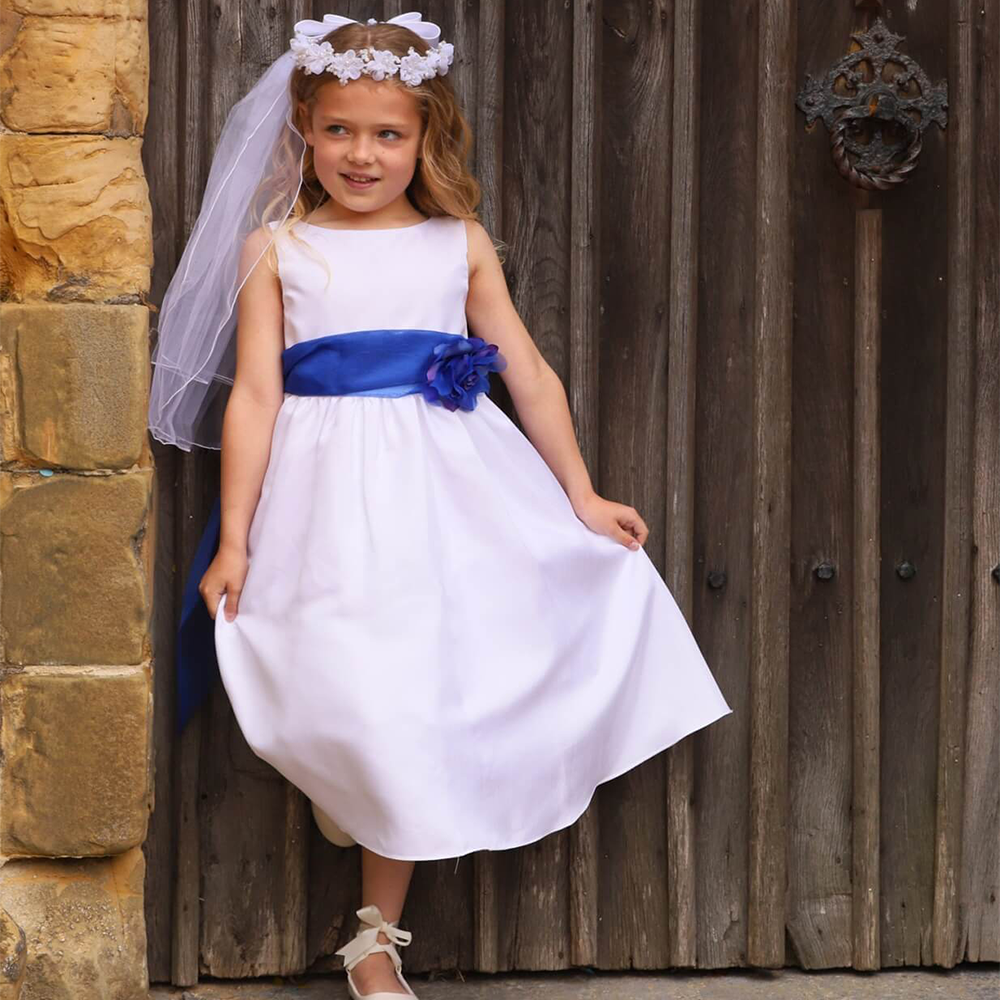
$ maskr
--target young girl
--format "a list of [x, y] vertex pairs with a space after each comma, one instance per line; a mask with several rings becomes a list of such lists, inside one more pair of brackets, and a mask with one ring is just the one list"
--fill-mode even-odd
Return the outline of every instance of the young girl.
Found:
[[[291, 46], [226, 122], [191, 252], [178, 270], [191, 285], [172, 287], [163, 303], [150, 414], [155, 436], [169, 443], [214, 445], [207, 386], [231, 383], [221, 434], [222, 492], [189, 578], [180, 645], [181, 725], [208, 688], [215, 660], [241, 730], [253, 751], [306, 793], [326, 837], [362, 851], [362, 931], [341, 950], [354, 1000], [410, 994], [396, 948], [412, 936], [397, 927], [415, 861], [523, 846], [577, 821], [597, 787], [730, 712], [668, 588], [642, 548], [649, 529], [634, 508], [596, 494], [577, 446], [564, 389], [514, 310], [491, 238], [475, 217], [479, 188], [465, 166], [470, 134], [446, 76], [452, 52], [437, 28], [414, 13], [367, 25], [334, 16], [298, 24]], [[238, 268], [227, 277], [218, 262], [263, 189], [280, 216], [240, 236]], [[502, 373], [527, 437], [487, 394], [489, 371]], [[235, 176], [261, 162], [267, 182], [237, 195]], [[292, 192], [282, 168], [297, 135], [304, 138]], [[235, 372], [226, 377], [227, 325], [235, 327]], [[226, 308], [238, 294], [235, 324]]]

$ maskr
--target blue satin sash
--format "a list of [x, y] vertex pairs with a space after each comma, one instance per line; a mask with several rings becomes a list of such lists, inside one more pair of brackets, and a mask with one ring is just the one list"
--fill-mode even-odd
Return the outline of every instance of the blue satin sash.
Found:
[[[377, 329], [329, 335], [294, 344], [281, 353], [284, 392], [308, 396], [343, 395], [367, 395], [397, 397], [420, 391], [433, 358], [433, 348], [439, 344], [464, 339], [462, 335], [423, 329]], [[195, 553], [184, 588], [176, 654], [177, 732], [182, 732], [188, 720], [208, 696], [219, 676], [214, 635], [214, 622], [197, 588], [219, 548], [221, 523], [221, 496], [217, 496]]]

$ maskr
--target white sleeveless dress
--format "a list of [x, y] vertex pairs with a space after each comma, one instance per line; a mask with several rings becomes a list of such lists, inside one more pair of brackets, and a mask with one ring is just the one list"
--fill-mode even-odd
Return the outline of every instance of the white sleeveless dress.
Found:
[[[529, 440], [485, 392], [471, 411], [450, 411], [416, 393], [395, 397], [363, 395], [305, 396], [286, 394], [276, 418], [268, 464], [248, 537], [249, 566], [235, 621], [227, 622], [221, 602], [213, 625], [220, 673], [239, 725], [252, 751], [286, 777], [360, 844], [390, 859], [427, 860], [522, 846], [571, 825], [587, 808], [596, 787], [731, 712], [676, 602], [643, 547], [633, 551], [581, 523], [557, 479]], [[401, 229], [344, 231], [297, 223], [294, 230], [328, 265], [288, 238], [278, 243], [286, 348], [302, 341], [350, 331], [412, 328], [466, 335], [467, 241], [465, 222], [445, 215]]]

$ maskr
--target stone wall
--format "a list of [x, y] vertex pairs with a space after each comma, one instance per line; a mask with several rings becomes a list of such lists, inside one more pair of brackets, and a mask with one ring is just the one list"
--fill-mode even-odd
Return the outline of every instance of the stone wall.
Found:
[[4, 0], [0, 33], [0, 365], [0, 640], [0, 999], [124, 1000], [147, 996], [143, 844], [152, 807], [152, 669], [150, 640], [153, 468], [146, 426], [149, 368], [147, 295], [152, 261], [151, 209], [141, 159], [149, 70], [146, 0]]

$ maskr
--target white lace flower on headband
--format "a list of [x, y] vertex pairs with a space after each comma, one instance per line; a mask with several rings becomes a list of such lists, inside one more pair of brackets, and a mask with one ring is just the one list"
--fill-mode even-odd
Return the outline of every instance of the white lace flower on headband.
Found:
[[[308, 20], [295, 23], [295, 36], [289, 41], [295, 65], [308, 74], [330, 73], [338, 78], [343, 86], [365, 74], [378, 82], [398, 73], [401, 81], [412, 87], [437, 75], [445, 75], [453, 61], [453, 45], [440, 40], [440, 28], [430, 22], [424, 22], [416, 11], [390, 18], [386, 23], [396, 23], [413, 31], [429, 42], [436, 42], [425, 55], [418, 54], [411, 45], [406, 56], [400, 57], [391, 51], [365, 47], [358, 50], [351, 49], [336, 53], [329, 42], [318, 42], [318, 38], [347, 23], [360, 23], [337, 15], [325, 15], [322, 22]], [[378, 23], [375, 18], [370, 18], [368, 24]]]

